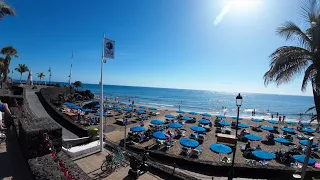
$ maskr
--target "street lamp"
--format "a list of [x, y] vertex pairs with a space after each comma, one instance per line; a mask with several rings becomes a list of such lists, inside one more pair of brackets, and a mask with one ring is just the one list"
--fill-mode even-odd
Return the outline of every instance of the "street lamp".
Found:
[[236, 141], [234, 150], [233, 155], [231, 167], [229, 173], [228, 180], [232, 180], [233, 179], [234, 169], [234, 163], [236, 151], [237, 145], [238, 138], [237, 140], [238, 132], [238, 126], [239, 116], [240, 108], [242, 104], [242, 99], [243, 99], [241, 95], [240, 96], [240, 92], [236, 98], [237, 114], [236, 129], [236, 133], [235, 138], [236, 136]]

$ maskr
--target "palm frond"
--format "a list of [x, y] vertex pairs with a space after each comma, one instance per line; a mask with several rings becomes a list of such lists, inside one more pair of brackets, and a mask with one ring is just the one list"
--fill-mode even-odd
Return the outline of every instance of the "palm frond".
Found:
[[313, 64], [312, 64], [306, 69], [302, 84], [301, 91], [305, 91], [309, 81], [313, 79], [311, 78], [313, 78], [315, 73], [316, 73], [316, 66]]
[[[311, 123], [315, 120], [317, 120], [317, 114], [316, 114], [312, 116], [310, 122]], [[319, 121], [318, 122], [319, 124]]]
[[271, 82], [276, 82], [277, 85], [291, 81], [294, 77], [295, 75], [299, 75], [306, 67], [309, 63], [310, 59], [312, 59], [312, 54], [307, 50], [299, 47], [289, 46], [285, 46], [278, 48], [275, 52], [270, 55], [271, 60], [270, 61], [270, 69], [264, 75], [264, 81], [265, 85], [267, 85]]
[[4, 16], [8, 15], [9, 16], [15, 16], [16, 14], [15, 10], [11, 7], [1, 0], [0, 3], [0, 20], [2, 20]]
[[302, 10], [301, 13], [302, 17], [306, 20], [305, 21], [311, 24], [313, 22], [317, 22], [317, 14], [318, 16], [317, 9], [318, 5], [317, 4], [317, 0], [310, 0], [302, 4], [301, 9]]
[[306, 110], [305, 114], [315, 109], [317, 107], [315, 106], [311, 107], [310, 108]]
[[1, 49], [1, 54], [5, 55], [6, 56], [11, 56], [18, 57], [18, 54], [16, 49], [11, 46], [7, 46]]
[[309, 50], [311, 50], [312, 44], [312, 40], [311, 42], [310, 38], [307, 33], [303, 32], [295, 23], [288, 21], [281, 26], [277, 29], [277, 33], [278, 35], [286, 38], [286, 40], [298, 40], [298, 41], [301, 45], [301, 46], [306, 48]]

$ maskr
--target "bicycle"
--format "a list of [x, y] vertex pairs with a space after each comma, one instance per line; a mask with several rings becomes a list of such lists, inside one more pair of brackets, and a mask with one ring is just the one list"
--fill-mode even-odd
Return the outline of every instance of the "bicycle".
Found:
[[104, 171], [111, 170], [111, 172], [112, 172], [121, 167], [122, 166], [124, 166], [123, 163], [124, 156], [122, 152], [120, 151], [118, 151], [115, 155], [115, 156], [110, 154], [106, 156], [106, 158], [103, 162], [101, 166], [101, 171]]

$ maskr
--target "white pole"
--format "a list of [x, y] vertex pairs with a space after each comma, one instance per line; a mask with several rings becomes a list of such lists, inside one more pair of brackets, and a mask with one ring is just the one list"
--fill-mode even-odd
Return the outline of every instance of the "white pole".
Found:
[[99, 134], [100, 138], [100, 150], [102, 153], [103, 149], [103, 114], [104, 116], [103, 111], [104, 107], [103, 106], [103, 72], [104, 56], [104, 40], [105, 36], [103, 34], [102, 49], [102, 53], [101, 66], [101, 70], [100, 87], [100, 136]]
[[72, 70], [73, 57], [73, 53], [72, 51], [71, 64], [70, 69], [69, 82], [69, 86], [71, 86]]
[[310, 137], [308, 140], [307, 152], [305, 158], [304, 163], [302, 169], [301, 176], [301, 180], [304, 180], [306, 172], [307, 166], [308, 166], [308, 162], [310, 157], [311, 151], [311, 149], [313, 142], [314, 137]]

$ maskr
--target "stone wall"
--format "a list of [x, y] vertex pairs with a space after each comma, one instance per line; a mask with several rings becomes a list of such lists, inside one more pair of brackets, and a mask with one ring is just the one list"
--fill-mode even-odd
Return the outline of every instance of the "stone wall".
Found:
[[[35, 118], [35, 117], [27, 106], [22, 107], [24, 108], [13, 107], [9, 109], [18, 117], [12, 121], [12, 125], [10, 129], [15, 136], [20, 147], [22, 153], [25, 160], [28, 164], [30, 168], [30, 172], [34, 180], [60, 180], [67, 179], [64, 174], [60, 169], [59, 162], [55, 162], [52, 157], [47, 147], [45, 147], [44, 138], [44, 134], [47, 134], [53, 145], [57, 152], [57, 157], [65, 163], [65, 166], [72, 175], [76, 177], [77, 180], [86, 180], [90, 179], [87, 174], [84, 173], [65, 153], [61, 151], [62, 145], [62, 128], [50, 119], [44, 118]], [[27, 101], [25, 101], [25, 105], [29, 105]]]
[[67, 88], [51, 87], [47, 88], [42, 88], [40, 91], [39, 97], [41, 102], [42, 103], [46, 110], [50, 115], [52, 117], [60, 124], [65, 128], [80, 137], [86, 137], [90, 134], [88, 134], [88, 130], [76, 123], [67, 116], [56, 109], [56, 108], [50, 101], [53, 99], [57, 98], [59, 93], [65, 93], [67, 90]]

